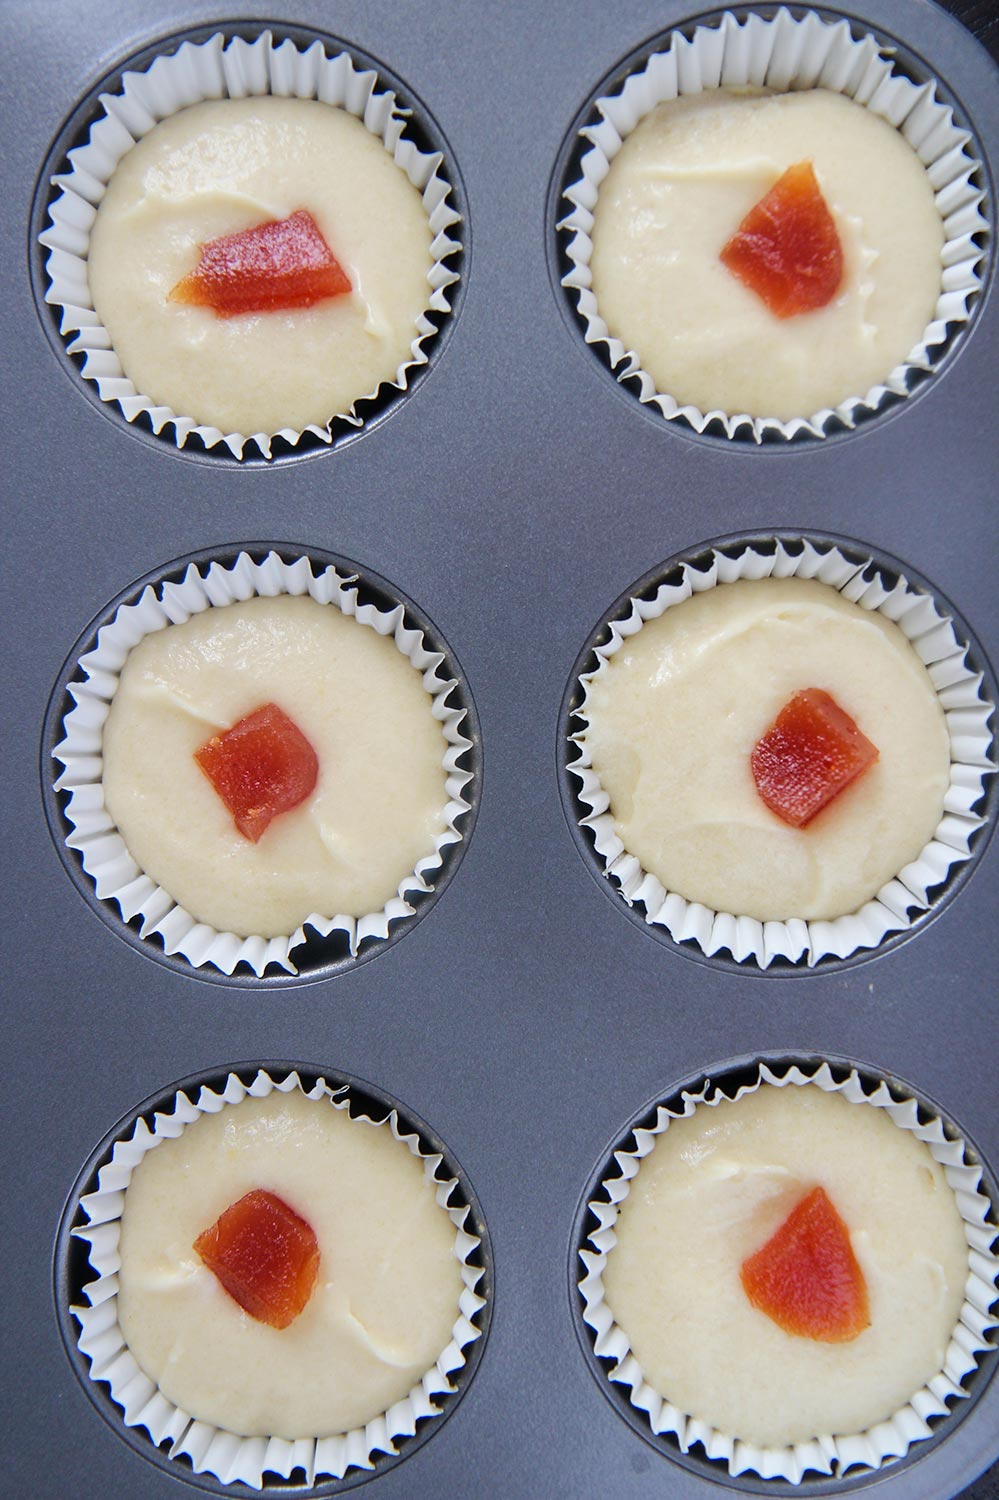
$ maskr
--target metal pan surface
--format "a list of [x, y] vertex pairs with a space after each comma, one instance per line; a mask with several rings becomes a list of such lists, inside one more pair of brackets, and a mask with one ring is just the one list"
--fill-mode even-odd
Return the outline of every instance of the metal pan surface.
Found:
[[[642, 933], [597, 887], [565, 826], [555, 750], [559, 706], [574, 662], [595, 621], [635, 578], [718, 535], [771, 529], [848, 536], [911, 563], [953, 601], [994, 666], [999, 658], [996, 507], [999, 296], [991, 278], [967, 335], [916, 397], [832, 441], [763, 446], [699, 441], [653, 417], [613, 383], [570, 322], [552, 272], [551, 186], [568, 129], [600, 81], [649, 40], [711, 7], [677, 0], [417, 4], [415, 0], [111, 1], [99, 7], [4, 0], [6, 84], [0, 103], [7, 177], [3, 221], [6, 524], [5, 681], [4, 1047], [9, 1296], [5, 1344], [7, 1435], [2, 1493], [51, 1500], [73, 1492], [113, 1500], [181, 1500], [196, 1493], [179, 1475], [144, 1464], [84, 1396], [62, 1346], [52, 1295], [57, 1227], [79, 1171], [115, 1123], [172, 1082], [232, 1058], [313, 1057], [401, 1099], [451, 1147], [474, 1185], [493, 1246], [495, 1278], [491, 1333], [473, 1383], [436, 1437], [369, 1480], [372, 1499], [567, 1495], [710, 1500], [718, 1485], [653, 1450], [604, 1399], [582, 1357], [565, 1290], [579, 1198], [608, 1145], [642, 1106], [721, 1057], [803, 1052], [859, 1058], [903, 1078], [962, 1122], [995, 1175], [999, 1160], [995, 1089], [999, 847], [994, 840], [938, 919], [866, 962], [771, 985], [724, 966], [693, 963]], [[481, 727], [482, 784], [475, 836], [446, 891], [410, 933], [363, 963], [302, 986], [206, 985], [120, 941], [79, 897], [48, 837], [38, 767], [44, 712], [72, 642], [122, 589], [171, 558], [277, 534], [357, 561], [418, 603], [453, 648], [473, 688]], [[291, 462], [245, 464], [186, 456], [104, 417], [56, 349], [32, 291], [30, 221], [43, 162], [79, 101], [130, 56], [187, 29], [271, 21], [332, 35], [381, 66], [427, 109], [452, 154], [462, 188], [462, 292], [428, 367], [383, 423]], [[984, 156], [989, 197], [999, 169], [999, 100], [995, 64], [973, 36], [930, 0], [849, 0], [852, 23], [900, 40], [958, 100]], [[875, 1480], [884, 1500], [954, 1500], [999, 1458], [999, 1380], [993, 1380], [947, 1439]]]

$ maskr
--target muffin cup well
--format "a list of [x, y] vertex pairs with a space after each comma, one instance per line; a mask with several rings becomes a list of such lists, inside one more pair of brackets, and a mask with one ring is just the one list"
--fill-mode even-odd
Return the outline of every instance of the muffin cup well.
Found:
[[[294, 449], [306, 438], [324, 446], [334, 443], [337, 429], [363, 427], [366, 407], [389, 388], [405, 391], [413, 376], [430, 358], [426, 345], [450, 312], [459, 271], [454, 267], [462, 244], [451, 235], [462, 216], [448, 199], [453, 193], [441, 150], [422, 151], [406, 129], [413, 110], [399, 104], [395, 91], [382, 88], [377, 70], [343, 50], [329, 56], [321, 38], [300, 45], [267, 29], [251, 39], [233, 31], [218, 32], [201, 41], [167, 39], [140, 71], [123, 71], [118, 90], [99, 94], [101, 115], [91, 127], [87, 143], [66, 153], [66, 169], [50, 179], [54, 192], [39, 239], [46, 252], [44, 301], [57, 311], [67, 354], [84, 356], [78, 374], [95, 385], [101, 401], [114, 404], [129, 424], [141, 416], [155, 434], [183, 449], [193, 437], [195, 449], [226, 449], [225, 457], [246, 458], [250, 444], [265, 458], [272, 458], [275, 439], [283, 450]], [[87, 272], [90, 231], [111, 176], [122, 157], [158, 123], [190, 105], [213, 99], [269, 95], [317, 100], [341, 108], [360, 120], [381, 142], [422, 197], [432, 236], [426, 307], [416, 322], [408, 357], [400, 363], [392, 380], [358, 396], [347, 412], [331, 412], [327, 424], [257, 433], [224, 432], [150, 400], [124, 373], [109, 336], [93, 308]]]
[[[993, 1207], [984, 1189], [982, 1166], [957, 1129], [913, 1090], [875, 1069], [811, 1057], [724, 1064], [647, 1110], [619, 1139], [581, 1209], [579, 1233], [574, 1239], [572, 1285], [585, 1330], [584, 1344], [601, 1384], [611, 1380], [623, 1389], [639, 1430], [649, 1434], [660, 1451], [677, 1455], [704, 1471], [704, 1460], [734, 1476], [751, 1474], [793, 1485], [806, 1483], [809, 1472], [841, 1478], [857, 1467], [872, 1471], [907, 1454], [913, 1445], [931, 1437], [943, 1419], [963, 1415], [948, 1404], [979, 1394], [997, 1362], [994, 1330], [999, 1322], [991, 1310], [999, 1297], [999, 1261], [993, 1249], [997, 1234]], [[812, 1441], [779, 1447], [761, 1447], [736, 1438], [684, 1413], [648, 1385], [627, 1338], [604, 1299], [603, 1272], [614, 1243], [616, 1218], [643, 1160], [672, 1121], [756, 1091], [762, 1085], [812, 1087], [839, 1093], [853, 1105], [884, 1109], [897, 1127], [914, 1132], [942, 1166], [964, 1225], [969, 1268], [964, 1301], [940, 1371], [888, 1420], [849, 1435], [817, 1434]], [[696, 1444], [705, 1460], [685, 1459]]]
[[[475, 760], [476, 734], [470, 700], [456, 704], [451, 699], [464, 697], [448, 655], [428, 644], [423, 630], [411, 624], [405, 601], [385, 607], [365, 601], [365, 575], [340, 570], [325, 554], [284, 547], [277, 550], [240, 551], [229, 564], [202, 553], [164, 570], [156, 580], [131, 592], [97, 629], [94, 647], [69, 663], [71, 678], [50, 705], [49, 755], [62, 766], [51, 788], [60, 807], [48, 809], [54, 839], [78, 859], [103, 916], [117, 926], [108, 904], [116, 904], [123, 924], [136, 924], [147, 953], [177, 955], [196, 968], [211, 968], [231, 977], [240, 965], [259, 978], [270, 968], [295, 976], [301, 970], [293, 950], [312, 941], [308, 933], [340, 939], [352, 961], [369, 939], [388, 940], [391, 926], [413, 916], [445, 882], [445, 862], [452, 870], [458, 850], [447, 852], [468, 837], [467, 819], [479, 797], [475, 771], [461, 765], [467, 753]], [[279, 594], [307, 595], [391, 639], [421, 677], [442, 732], [442, 763], [446, 772], [443, 826], [429, 852], [400, 883], [397, 893], [380, 911], [357, 917], [333, 913], [311, 913], [293, 933], [274, 938], [221, 932], [191, 915], [136, 865], [103, 803], [102, 731], [126, 656], [144, 636], [215, 606]], [[74, 707], [64, 711], [67, 695]]]
[[[708, 958], [726, 949], [737, 963], [750, 962], [765, 970], [776, 961], [812, 966], [825, 959], [845, 960], [905, 930], [942, 897], [958, 866], [980, 853], [985, 838], [974, 839], [987, 820], [977, 809], [985, 794], [985, 777], [995, 772], [994, 739], [988, 723], [994, 711], [979, 664], [967, 661], [971, 647], [927, 587], [910, 584], [900, 569], [894, 577], [883, 576], [879, 562], [839, 539], [800, 538], [783, 532], [769, 543], [753, 538], [735, 538], [671, 560], [618, 605], [594, 633], [571, 678], [562, 717], [570, 749], [566, 769], [579, 791], [566, 799], [569, 820], [588, 832], [601, 872], [612, 880], [628, 907], [641, 907], [646, 923], [663, 930], [678, 944], [693, 943]], [[936, 835], [920, 854], [856, 912], [828, 920], [763, 921], [740, 914], [719, 912], [669, 891], [626, 850], [615, 829], [609, 798], [594, 770], [584, 741], [588, 684], [629, 636], [691, 595], [734, 580], [770, 577], [817, 579], [864, 608], [878, 610], [898, 626], [923, 662], [938, 696], [950, 742], [950, 781]]]
[[[418, 1432], [429, 1436], [426, 1420], [450, 1411], [455, 1397], [476, 1367], [489, 1315], [490, 1258], [471, 1193], [441, 1151], [422, 1143], [422, 1134], [390, 1100], [382, 1110], [357, 1081], [328, 1083], [322, 1073], [306, 1078], [272, 1064], [235, 1070], [195, 1089], [191, 1080], [136, 1118], [127, 1134], [118, 1135], [97, 1174], [95, 1188], [70, 1202], [60, 1239], [66, 1253], [75, 1238], [87, 1244], [93, 1278], [82, 1285], [82, 1302], [67, 1309], [78, 1329], [67, 1323], [63, 1330], [82, 1379], [104, 1384], [117, 1411], [105, 1413], [131, 1429], [142, 1429], [152, 1445], [146, 1456], [182, 1462], [197, 1474], [213, 1476], [223, 1484], [263, 1488], [266, 1474], [293, 1481], [296, 1471], [304, 1472], [304, 1488], [341, 1478], [351, 1470], [375, 1470], [381, 1455], [399, 1456], [399, 1444]], [[331, 1105], [378, 1129], [384, 1126], [423, 1163], [426, 1180], [434, 1184], [438, 1205], [447, 1212], [455, 1228], [454, 1250], [463, 1283], [449, 1344], [404, 1399], [365, 1425], [341, 1435], [315, 1439], [245, 1438], [197, 1420], [168, 1400], [132, 1357], [117, 1322], [120, 1218], [131, 1173], [147, 1152], [164, 1140], [178, 1137], [195, 1119], [244, 1100], [297, 1089], [310, 1099], [329, 1098]], [[107, 1403], [94, 1391], [91, 1397], [103, 1411]]]
[[[559, 210], [568, 268], [561, 285], [573, 295], [586, 342], [597, 346], [619, 382], [633, 382], [639, 400], [700, 433], [709, 431], [759, 442], [823, 436], [848, 428], [910, 393], [918, 379], [930, 371], [958, 328], [968, 322], [982, 281], [983, 239], [990, 227], [983, 213], [982, 167], [969, 132], [955, 123], [953, 109], [939, 97], [939, 85], [931, 78], [917, 84], [900, 71], [893, 42], [881, 42], [858, 23], [828, 12], [773, 12], [723, 13], [666, 36], [664, 48], [649, 55], [646, 48], [620, 89], [596, 99], [587, 116], [599, 116], [577, 132], [587, 144], [578, 163], [579, 177], [563, 186]], [[909, 355], [878, 384], [835, 405], [788, 421], [681, 404], [668, 392], [659, 391], [635, 352], [608, 331], [591, 286], [591, 235], [600, 186], [625, 138], [645, 115], [663, 101], [722, 87], [765, 87], [777, 92], [819, 87], [843, 94], [877, 113], [900, 130], [927, 170], [944, 226], [940, 292], [932, 320]]]

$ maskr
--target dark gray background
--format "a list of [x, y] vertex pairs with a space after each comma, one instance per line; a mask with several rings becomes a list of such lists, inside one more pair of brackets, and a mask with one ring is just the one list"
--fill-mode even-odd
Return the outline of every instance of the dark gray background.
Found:
[[[481, 1369], [461, 1406], [429, 1443], [367, 1492], [378, 1500], [418, 1496], [709, 1497], [723, 1492], [660, 1458], [619, 1420], [583, 1365], [569, 1317], [565, 1280], [570, 1228], [579, 1193], [597, 1157], [635, 1109], [691, 1070], [760, 1048], [824, 1048], [894, 1070], [940, 1101], [999, 1164], [994, 1062], [999, 856], [994, 847], [957, 901], [908, 945], [852, 970], [778, 981], [704, 968], [638, 933], [586, 872], [564, 824], [555, 781], [555, 721], [568, 670], [591, 626], [624, 586], [663, 557], [731, 529], [779, 525], [838, 531], [900, 554], [951, 596], [996, 659], [999, 619], [995, 572], [997, 298], [992, 287], [975, 330], [945, 374], [897, 414], [851, 438], [783, 453], [696, 443], [628, 404], [563, 322], [546, 261], [545, 191], [565, 128], [594, 84], [625, 52], [696, 9], [657, 0], [611, 4], [305, 0], [239, 7], [239, 14], [311, 22], [382, 57], [430, 107], [451, 144], [469, 196], [467, 299], [439, 365], [385, 425], [343, 451], [263, 472], [206, 466], [140, 442], [89, 406], [55, 358], [38, 323], [27, 276], [26, 225], [38, 166], [73, 103], [113, 62], [161, 34], [236, 12], [224, 2], [11, 0], [2, 7], [7, 78], [1, 123], [8, 209], [3, 232], [7, 508], [4, 682], [10, 774], [5, 801], [4, 1046], [8, 1245], [6, 1442], [0, 1492], [15, 1497], [178, 1500], [191, 1491], [139, 1461], [94, 1415], [59, 1345], [49, 1286], [57, 1215], [81, 1162], [113, 1122], [149, 1092], [191, 1071], [246, 1058], [286, 1055], [341, 1067], [390, 1090], [431, 1121], [469, 1172], [492, 1228], [497, 1274], [495, 1321]], [[191, 549], [262, 536], [324, 546], [370, 565], [415, 598], [442, 630], [465, 667], [482, 719], [486, 776], [479, 824], [458, 877], [423, 924], [376, 960], [325, 984], [265, 993], [226, 989], [170, 973], [119, 943], [78, 898], [48, 841], [38, 788], [38, 739], [46, 700], [64, 655], [87, 620], [132, 578]], [[927, 57], [964, 103], [994, 164], [999, 164], [999, 89], [985, 51], [926, 0], [865, 0], [850, 7]], [[877, 1485], [886, 1500], [951, 1497], [999, 1453], [999, 1381], [947, 1443]]]
[[952, 0], [944, 6], [968, 27], [983, 42], [994, 57], [999, 57], [999, 9], [994, 0]]

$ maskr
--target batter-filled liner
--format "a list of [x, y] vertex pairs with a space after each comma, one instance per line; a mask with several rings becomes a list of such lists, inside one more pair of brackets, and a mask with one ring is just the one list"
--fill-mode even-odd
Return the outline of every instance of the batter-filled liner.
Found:
[[[564, 188], [561, 204], [567, 209], [559, 224], [570, 266], [561, 283], [571, 293], [587, 344], [597, 345], [619, 382], [632, 381], [640, 401], [702, 433], [709, 429], [756, 442], [820, 436], [847, 428], [909, 393], [918, 377], [930, 371], [957, 329], [969, 320], [982, 283], [983, 237], [990, 227], [983, 213], [982, 168], [969, 133], [955, 123], [952, 109], [938, 98], [933, 80], [919, 85], [905, 78], [873, 35], [854, 36], [846, 19], [832, 20], [810, 11], [795, 17], [782, 8], [770, 19], [751, 13], [741, 20], [731, 13], [694, 28], [690, 36], [672, 32], [664, 47], [629, 75], [618, 93], [594, 101], [599, 120], [578, 132], [587, 144], [579, 165], [580, 177]], [[944, 225], [940, 291], [933, 318], [915, 348], [881, 383], [826, 408], [787, 420], [680, 404], [668, 391], [660, 391], [634, 351], [609, 332], [593, 293], [590, 266], [594, 212], [601, 184], [624, 139], [647, 114], [663, 101], [718, 88], [765, 88], [778, 92], [819, 87], [846, 95], [896, 126], [926, 167]]]
[[379, 1454], [397, 1454], [399, 1441], [415, 1434], [418, 1423], [441, 1414], [440, 1398], [452, 1393], [481, 1330], [474, 1321], [487, 1303], [477, 1289], [484, 1273], [475, 1262], [482, 1240], [467, 1224], [471, 1208], [460, 1200], [457, 1179], [441, 1172], [443, 1157], [424, 1148], [393, 1107], [382, 1122], [362, 1114], [357, 1128], [389, 1128], [396, 1140], [422, 1161], [426, 1180], [434, 1184], [437, 1203], [449, 1216], [455, 1228], [454, 1249], [463, 1282], [450, 1342], [406, 1398], [363, 1426], [340, 1435], [317, 1439], [245, 1438], [196, 1420], [169, 1401], [139, 1367], [124, 1342], [117, 1318], [118, 1243], [124, 1194], [136, 1164], [162, 1140], [175, 1138], [203, 1113], [216, 1113], [243, 1100], [297, 1089], [310, 1100], [328, 1099], [335, 1110], [352, 1110], [350, 1086], [332, 1087], [321, 1076], [310, 1086], [295, 1072], [273, 1077], [262, 1067], [248, 1084], [231, 1072], [218, 1092], [204, 1084], [193, 1099], [182, 1091], [174, 1097], [172, 1110], [157, 1111], [151, 1125], [140, 1117], [128, 1137], [116, 1142], [109, 1161], [100, 1170], [96, 1189], [79, 1200], [86, 1223], [72, 1232], [87, 1244], [95, 1278], [84, 1286], [86, 1304], [70, 1308], [79, 1325], [78, 1348], [88, 1362], [92, 1380], [105, 1382], [126, 1426], [143, 1428], [155, 1445], [169, 1444], [168, 1457], [185, 1459], [197, 1473], [210, 1473], [226, 1484], [239, 1482], [260, 1489], [266, 1473], [287, 1478], [302, 1469], [309, 1487], [327, 1477], [342, 1478], [351, 1468], [372, 1469]]
[[[307, 556], [288, 563], [273, 550], [259, 563], [243, 552], [229, 568], [214, 562], [200, 570], [192, 564], [180, 580], [147, 587], [135, 604], [121, 605], [110, 622], [100, 628], [96, 648], [82, 657], [68, 691], [75, 705], [62, 721], [62, 738], [51, 752], [62, 768], [55, 782], [55, 792], [66, 793], [65, 816], [72, 828], [64, 842], [78, 854], [100, 902], [115, 902], [125, 923], [137, 920], [142, 938], [158, 938], [166, 954], [178, 954], [195, 966], [211, 966], [229, 976], [242, 964], [259, 976], [274, 966], [292, 975], [298, 972], [293, 950], [308, 941], [306, 928], [325, 937], [340, 933], [352, 957], [367, 939], [389, 937], [390, 924], [415, 913], [414, 900], [431, 892], [448, 849], [464, 837], [459, 822], [472, 806], [466, 794], [474, 774], [460, 764], [473, 742], [466, 735], [466, 710], [450, 703], [458, 679], [442, 674], [446, 656], [428, 647], [422, 631], [408, 624], [403, 604], [385, 610], [359, 600], [357, 576], [341, 576], [334, 567], [314, 568]], [[270, 938], [221, 932], [191, 915], [137, 865], [103, 804], [101, 734], [127, 653], [146, 635], [215, 606], [281, 594], [306, 595], [388, 637], [421, 676], [430, 711], [441, 724], [446, 803], [442, 810], [443, 825], [433, 845], [382, 909], [359, 917], [335, 913], [312, 913], [292, 934]]]
[[410, 111], [399, 105], [395, 93], [380, 88], [377, 72], [360, 67], [345, 51], [329, 57], [319, 39], [302, 49], [289, 39], [278, 41], [267, 30], [253, 41], [219, 33], [200, 43], [184, 42], [173, 53], [162, 54], [141, 73], [125, 72], [120, 93], [100, 95], [103, 114], [92, 127], [86, 144], [68, 152], [68, 171], [52, 179], [55, 195], [40, 240], [47, 251], [45, 301], [58, 310], [68, 354], [85, 356], [79, 370], [84, 380], [94, 382], [101, 400], [115, 404], [128, 423], [142, 415], [154, 433], [170, 438], [181, 449], [193, 436], [208, 451], [221, 445], [235, 458], [247, 456], [248, 444], [270, 459], [274, 438], [293, 448], [307, 435], [325, 446], [335, 441], [334, 423], [360, 429], [366, 419], [360, 410], [386, 388], [386, 383], [359, 395], [348, 411], [330, 413], [326, 424], [256, 433], [225, 432], [153, 402], [128, 380], [93, 306], [87, 278], [88, 239], [98, 207], [117, 163], [153, 126], [187, 106], [212, 99], [271, 95], [319, 100], [354, 115], [380, 141], [421, 196], [432, 236], [426, 307], [415, 323], [408, 357], [400, 363], [390, 385], [404, 392], [413, 374], [430, 360], [427, 344], [451, 309], [452, 289], [460, 277], [453, 260], [462, 245], [451, 235], [461, 216], [448, 200], [451, 189], [441, 151], [423, 152], [405, 132]]
[[[872, 1090], [854, 1069], [833, 1070], [830, 1065], [770, 1064], [760, 1061], [752, 1081], [726, 1093], [724, 1075], [706, 1076], [701, 1085], [682, 1092], [678, 1101], [657, 1105], [654, 1120], [640, 1125], [614, 1150], [596, 1195], [586, 1205], [594, 1225], [577, 1251], [584, 1270], [577, 1278], [582, 1317], [591, 1333], [593, 1351], [606, 1378], [625, 1388], [631, 1405], [644, 1416], [652, 1433], [666, 1437], [685, 1455], [697, 1444], [708, 1459], [722, 1461], [732, 1475], [752, 1473], [797, 1484], [814, 1472], [840, 1477], [859, 1467], [873, 1469], [905, 1455], [913, 1444], [932, 1436], [931, 1421], [950, 1415], [950, 1403], [968, 1396], [968, 1382], [979, 1368], [978, 1356], [995, 1349], [989, 1333], [999, 1322], [990, 1310], [998, 1296], [999, 1260], [992, 1249], [997, 1233], [989, 1218], [992, 1206], [982, 1187], [982, 1170], [969, 1154], [967, 1146], [925, 1103], [911, 1096], [898, 1101], [882, 1078]], [[672, 1121], [756, 1091], [763, 1084], [784, 1087], [814, 1087], [837, 1092], [854, 1106], [884, 1109], [898, 1128], [912, 1131], [943, 1167], [963, 1223], [968, 1244], [969, 1273], [962, 1307], [941, 1370], [891, 1418], [863, 1432], [844, 1435], [816, 1434], [814, 1440], [781, 1447], [760, 1447], [741, 1440], [679, 1410], [647, 1383], [627, 1338], [604, 1299], [603, 1271], [615, 1241], [615, 1222], [643, 1160]]]
[[592, 650], [598, 664], [579, 678], [584, 695], [572, 718], [587, 725], [587, 684], [644, 624], [696, 593], [742, 578], [813, 578], [840, 591], [844, 597], [865, 608], [880, 610], [900, 628], [926, 667], [944, 714], [950, 745], [950, 781], [935, 836], [919, 855], [855, 912], [827, 920], [760, 921], [742, 914], [716, 911], [668, 890], [625, 848], [615, 828], [608, 795], [592, 765], [583, 728], [571, 733], [567, 769], [578, 783], [578, 799], [586, 811], [579, 821], [592, 837], [594, 855], [627, 904], [642, 909], [646, 922], [666, 930], [676, 943], [694, 942], [707, 957], [727, 950], [737, 962], [754, 962], [765, 970], [776, 959], [813, 965], [825, 958], [845, 959], [907, 928], [928, 909], [955, 867], [973, 856], [972, 840], [985, 819], [975, 810], [984, 795], [986, 776], [995, 771], [991, 718], [994, 708], [983, 692], [983, 675], [967, 663], [968, 646], [956, 634], [953, 623], [931, 596], [899, 577], [896, 583], [882, 577], [873, 561], [857, 562], [835, 546], [804, 541], [799, 551], [778, 540], [773, 551], [758, 550], [749, 542], [734, 551], [711, 548], [707, 569], [682, 562], [680, 583], [661, 583], [650, 597], [631, 597], [625, 612], [607, 623], [608, 638]]

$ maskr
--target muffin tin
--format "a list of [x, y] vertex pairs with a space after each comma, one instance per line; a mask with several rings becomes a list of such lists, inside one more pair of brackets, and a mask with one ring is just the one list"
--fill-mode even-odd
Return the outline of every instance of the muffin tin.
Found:
[[[653, 1451], [600, 1395], [578, 1346], [566, 1284], [581, 1192], [635, 1111], [725, 1057], [796, 1052], [855, 1058], [903, 1078], [961, 1122], [993, 1168], [999, 1159], [994, 1087], [997, 855], [992, 843], [937, 919], [858, 966], [806, 973], [797, 984], [754, 983], [732, 966], [697, 964], [635, 930], [624, 906], [607, 900], [581, 862], [559, 805], [557, 716], [576, 655], [613, 598], [664, 560], [732, 531], [835, 534], [929, 576], [997, 660], [999, 613], [994, 564], [999, 311], [991, 269], [971, 326], [917, 393], [860, 427], [822, 442], [758, 446], [693, 438], [615, 386], [584, 341], [559, 284], [552, 208], [566, 133], [602, 81], [645, 43], [700, 14], [694, 5], [637, 0], [624, 9], [575, 0], [489, 6], [477, 0], [443, 13], [376, 0], [276, 0], [219, 16], [204, 0], [114, 0], [97, 14], [60, 0], [11, 16], [12, 81], [3, 102], [11, 188], [5, 225], [10, 495], [7, 722], [13, 749], [4, 916], [7, 941], [8, 1191], [18, 1225], [10, 1251], [8, 1487], [15, 1494], [177, 1497], [195, 1493], [181, 1472], [144, 1463], [83, 1398], [61, 1345], [51, 1287], [62, 1309], [65, 1265], [56, 1229], [81, 1168], [115, 1122], [178, 1079], [239, 1060], [302, 1056], [324, 1072], [357, 1074], [406, 1102], [457, 1154], [479, 1199], [495, 1255], [493, 1331], [461, 1403], [433, 1438], [370, 1479], [372, 1496], [540, 1494], [711, 1497], [718, 1482]], [[461, 659], [481, 720], [481, 808], [460, 869], [423, 922], [369, 961], [306, 985], [207, 985], [115, 938], [74, 891], [46, 832], [37, 756], [45, 709], [74, 639], [133, 580], [188, 554], [276, 535], [352, 559], [417, 602]], [[94, 409], [32, 294], [30, 211], [46, 193], [42, 165], [80, 100], [129, 57], [188, 30], [273, 23], [331, 34], [401, 82], [401, 94], [439, 124], [461, 192], [462, 292], [429, 364], [383, 423], [289, 463], [189, 456]], [[999, 92], [989, 56], [951, 17], [923, 0], [857, 0], [850, 17], [898, 41], [951, 91], [980, 146], [989, 200], [999, 157]], [[960, 1422], [895, 1468], [855, 1482], [895, 1500], [954, 1498], [999, 1456], [999, 1380], [990, 1380]]]

